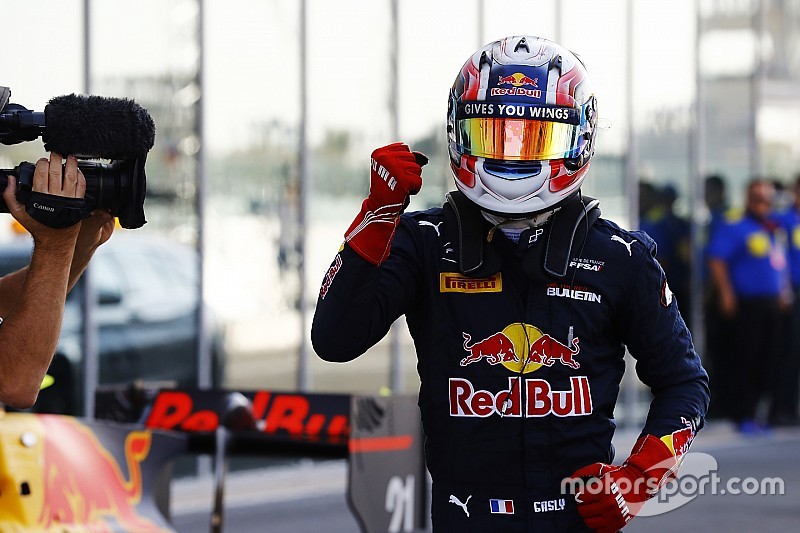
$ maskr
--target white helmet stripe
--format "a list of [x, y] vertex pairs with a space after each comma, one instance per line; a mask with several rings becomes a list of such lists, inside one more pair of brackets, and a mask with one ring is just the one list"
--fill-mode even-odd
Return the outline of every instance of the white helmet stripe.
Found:
[[547, 85], [546, 102], [547, 104], [556, 105], [557, 90], [559, 78], [560, 78], [558, 69], [555, 67], [548, 70], [548, 78]]
[[479, 61], [480, 65], [480, 78], [478, 92], [478, 100], [486, 100], [486, 94], [489, 81], [489, 77], [491, 68], [491, 61]]

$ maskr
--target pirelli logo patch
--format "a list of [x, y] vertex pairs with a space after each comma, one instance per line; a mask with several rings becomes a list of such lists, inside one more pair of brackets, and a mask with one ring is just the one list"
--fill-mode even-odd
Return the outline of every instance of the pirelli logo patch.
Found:
[[440, 275], [440, 293], [452, 292], [465, 293], [477, 293], [502, 292], [502, 277], [500, 272], [490, 277], [482, 278], [471, 278], [459, 273], [447, 272], [442, 272]]

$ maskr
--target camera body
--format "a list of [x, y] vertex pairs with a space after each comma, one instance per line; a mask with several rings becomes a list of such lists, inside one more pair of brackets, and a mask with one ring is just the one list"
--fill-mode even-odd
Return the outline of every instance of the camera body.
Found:
[[[78, 167], [87, 179], [85, 199], [65, 208], [64, 215], [86, 217], [95, 209], [105, 209], [118, 218], [121, 226], [132, 230], [145, 225], [144, 204], [146, 192], [145, 166], [147, 153], [154, 143], [155, 126], [147, 111], [130, 100], [91, 96], [70, 95], [51, 99], [43, 112], [36, 112], [10, 102], [10, 88], [0, 86], [0, 143], [8, 145], [35, 140], [40, 137], [45, 141], [45, 150], [78, 157]], [[8, 174], [14, 176], [18, 181], [17, 200], [27, 205], [32, 193], [34, 163], [23, 162], [12, 169], [0, 169], [0, 191], [5, 189]], [[8, 208], [0, 198], [0, 212], [8, 212]], [[110, 160], [109, 164], [98, 160]]]

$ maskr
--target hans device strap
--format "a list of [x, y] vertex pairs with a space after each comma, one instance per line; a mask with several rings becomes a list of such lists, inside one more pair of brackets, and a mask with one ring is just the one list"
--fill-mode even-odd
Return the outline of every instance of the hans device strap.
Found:
[[[461, 273], [472, 277], [483, 277], [497, 273], [502, 266], [500, 257], [487, 240], [488, 227], [479, 207], [468, 199], [459, 191], [452, 191], [446, 194], [447, 201], [444, 205], [445, 227], [454, 246]], [[580, 249], [589, 229], [600, 216], [599, 200], [576, 194], [564, 202], [545, 226], [547, 242], [542, 263], [530, 267], [556, 277], [566, 276], [572, 249]], [[585, 227], [587, 231], [579, 232], [580, 227]]]
[[485, 261], [484, 253], [486, 248], [484, 245], [487, 233], [486, 222], [480, 211], [480, 207], [473, 203], [461, 191], [452, 191], [446, 194], [446, 204], [444, 205], [445, 223], [446, 228], [457, 228], [457, 235], [455, 241], [455, 250], [461, 273], [467, 275], [480, 276], [479, 272]]
[[[544, 268], [547, 273], [557, 277], [566, 277], [569, 262], [573, 248], [577, 248], [579, 250], [588, 233], [588, 229], [600, 217], [599, 201], [593, 198], [578, 195], [572, 197], [555, 212], [549, 225], [549, 230], [544, 262]], [[579, 234], [578, 231], [582, 225], [587, 230]]]

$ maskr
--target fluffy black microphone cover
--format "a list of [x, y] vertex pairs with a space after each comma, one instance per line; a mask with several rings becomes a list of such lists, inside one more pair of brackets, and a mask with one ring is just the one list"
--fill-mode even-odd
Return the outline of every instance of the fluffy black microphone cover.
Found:
[[46, 150], [62, 154], [107, 159], [125, 159], [145, 156], [152, 147], [155, 139], [155, 125], [147, 111], [132, 100], [106, 97], [71, 94], [52, 98], [45, 108], [46, 130], [42, 137]]

